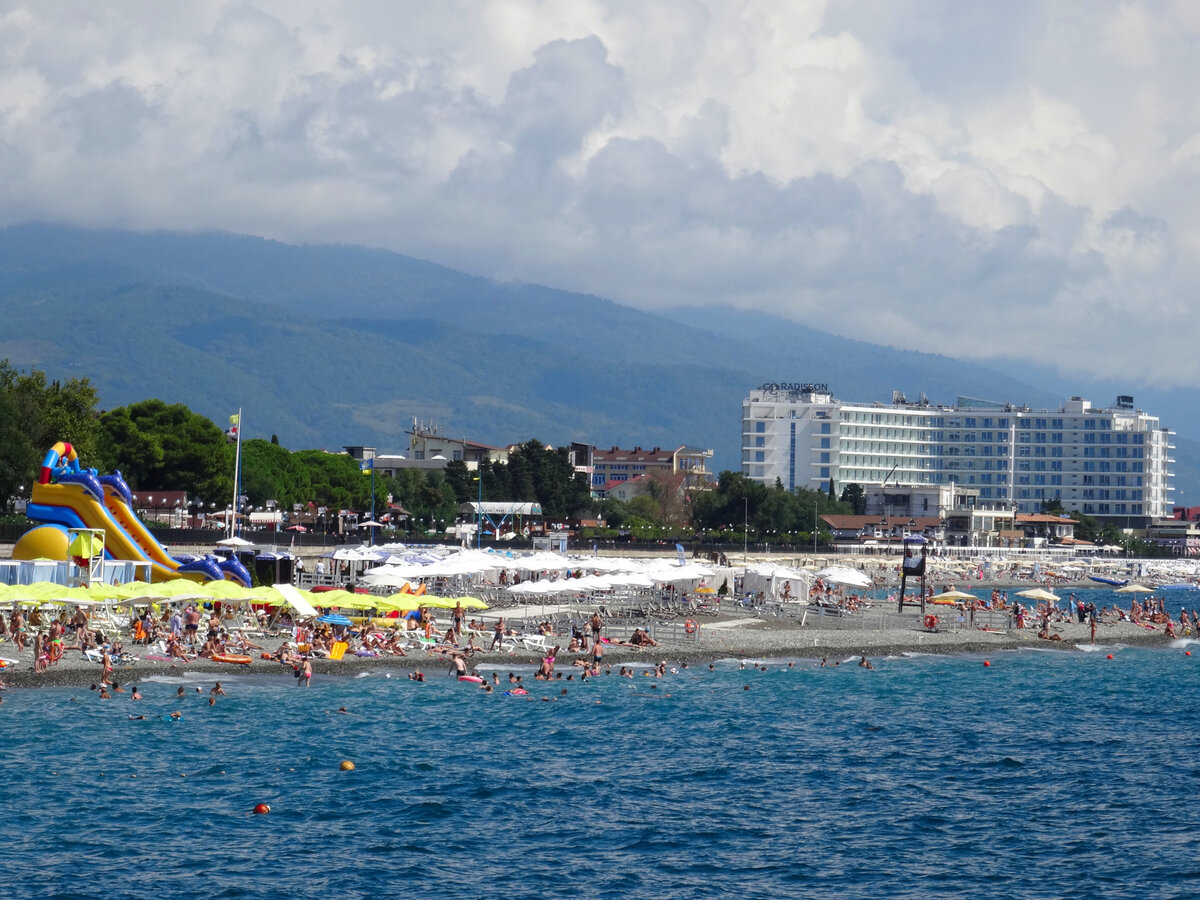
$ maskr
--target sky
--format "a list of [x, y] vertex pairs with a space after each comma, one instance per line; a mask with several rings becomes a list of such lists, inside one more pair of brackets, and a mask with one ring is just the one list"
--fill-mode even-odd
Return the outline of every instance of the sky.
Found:
[[1200, 373], [1200, 315], [1191, 313], [1200, 249], [1200, 94], [1195, 90], [1200, 4], [1193, 2], [902, 0], [751, 2], [732, 0], [573, 0], [569, 2], [282, 0], [0, 2], [0, 224], [39, 221], [137, 229], [224, 230], [299, 242], [343, 242], [382, 247], [481, 275], [593, 293], [648, 310], [721, 303], [764, 311], [857, 339], [962, 357], [1037, 360], [1068, 373], [1166, 388], [1192, 384]]

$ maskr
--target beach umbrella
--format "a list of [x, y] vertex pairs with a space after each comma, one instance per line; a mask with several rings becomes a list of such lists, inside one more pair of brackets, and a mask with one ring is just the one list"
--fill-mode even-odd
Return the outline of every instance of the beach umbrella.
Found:
[[1134, 583], [1135, 584], [1129, 584], [1116, 589], [1115, 593], [1153, 593], [1153, 589], [1142, 585]]
[[327, 614], [317, 618], [316, 621], [322, 623], [343, 626], [351, 626], [354, 624], [351, 619], [345, 616], [337, 614]]
[[870, 588], [873, 583], [871, 579], [863, 573], [847, 567], [833, 566], [821, 570], [817, 573], [816, 577], [827, 583], [833, 583], [851, 587]]
[[241, 538], [237, 536], [233, 536], [216, 542], [217, 546], [236, 547], [238, 548], [243, 547], [253, 546], [253, 542]]
[[948, 603], [955, 603], [962, 600], [974, 600], [979, 599], [974, 595], [953, 589], [933, 596], [929, 600], [935, 603], [941, 602]]
[[377, 604], [380, 609], [407, 611], [416, 610], [422, 606], [424, 597], [402, 592], [398, 592], [378, 600]]
[[1056, 595], [1042, 588], [1034, 588], [1018, 592], [1017, 596], [1038, 601], [1051, 602], [1058, 601], [1060, 598]]

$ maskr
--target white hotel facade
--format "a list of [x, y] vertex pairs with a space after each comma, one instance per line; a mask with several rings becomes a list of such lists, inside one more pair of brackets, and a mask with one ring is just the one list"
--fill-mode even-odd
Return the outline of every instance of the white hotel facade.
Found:
[[1171, 432], [1160, 425], [1158, 417], [1134, 408], [1131, 397], [1119, 397], [1112, 407], [1101, 409], [1076, 396], [1056, 410], [1040, 410], [960, 397], [953, 407], [907, 402], [897, 393], [890, 404], [836, 401], [826, 384], [770, 384], [751, 390], [742, 407], [742, 474], [769, 486], [779, 480], [788, 491], [801, 486], [825, 490], [832, 479], [839, 494], [845, 485], [943, 485], [953, 483], [979, 491], [980, 502], [1027, 513], [1040, 512], [1043, 500], [1060, 500], [1065, 509], [1101, 517], [1163, 517], [1171, 514]]

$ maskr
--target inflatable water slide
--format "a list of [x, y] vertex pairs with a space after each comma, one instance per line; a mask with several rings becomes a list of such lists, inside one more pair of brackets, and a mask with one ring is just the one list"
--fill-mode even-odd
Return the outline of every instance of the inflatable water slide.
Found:
[[251, 577], [245, 567], [235, 559], [219, 560], [211, 556], [195, 559], [175, 559], [133, 511], [132, 493], [119, 472], [102, 476], [94, 469], [81, 469], [75, 449], [68, 442], [58, 442], [46, 454], [26, 512], [27, 518], [43, 524], [22, 536], [14, 550], [14, 558], [67, 559], [67, 530], [73, 528], [98, 529], [104, 531], [104, 551], [107, 558], [150, 563], [150, 578], [155, 583], [184, 577], [195, 581], [230, 580], [249, 586]]

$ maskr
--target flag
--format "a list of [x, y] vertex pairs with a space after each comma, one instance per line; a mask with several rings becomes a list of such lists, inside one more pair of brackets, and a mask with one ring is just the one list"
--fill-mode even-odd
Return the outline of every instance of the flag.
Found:
[[374, 463], [374, 459], [360, 461], [360, 471], [365, 475], [373, 473]]
[[229, 418], [230, 425], [235, 427], [239, 425], [240, 421], [240, 414], [232, 414]]
[[236, 442], [238, 438], [238, 434], [240, 421], [240, 413], [238, 414], [233, 414], [229, 416], [230, 427], [224, 433], [229, 442]]

